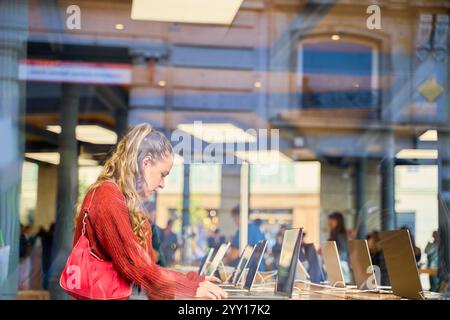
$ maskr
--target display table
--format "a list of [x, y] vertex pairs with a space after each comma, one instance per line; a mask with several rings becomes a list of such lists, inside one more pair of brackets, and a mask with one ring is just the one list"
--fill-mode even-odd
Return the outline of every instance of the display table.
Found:
[[49, 291], [39, 290], [22, 290], [24, 291], [19, 291], [17, 295], [17, 300], [50, 300], [50, 295]]
[[[302, 280], [300, 280], [295, 282], [293, 296], [289, 300], [400, 300], [405, 299], [390, 293], [365, 292], [352, 288], [331, 288], [327, 286], [308, 283]], [[274, 294], [275, 288], [275, 284], [273, 276], [273, 272], [264, 272], [255, 278], [255, 283], [253, 286], [252, 291], [261, 291], [267, 293], [262, 300], [271, 300], [266, 297]], [[194, 271], [198, 270], [198, 267], [183, 267], [178, 265], [172, 269], [174, 269], [181, 272]], [[245, 298], [238, 298], [230, 296], [227, 300], [245, 300]]]
[[[336, 288], [331, 288], [319, 285], [309, 283], [305, 283], [300, 281], [296, 281], [293, 294], [289, 300], [399, 300], [403, 299], [390, 293], [385, 293], [363, 292], [354, 289]], [[272, 300], [266, 296], [271, 296], [274, 292], [274, 282], [267, 284], [259, 284], [252, 288], [252, 292], [261, 292], [268, 293], [260, 300]], [[230, 296], [227, 300], [246, 300], [246, 298]], [[278, 300], [275, 296], [274, 299]]]
[[438, 274], [438, 269], [434, 268], [419, 268], [418, 271], [419, 269], [419, 274], [427, 274], [431, 276], [437, 276]]
[[296, 282], [295, 287], [302, 292], [312, 292], [326, 296], [334, 299], [355, 300], [398, 300], [403, 299], [391, 293], [364, 292], [355, 289], [339, 288], [329, 288], [324, 286], [312, 284], [308, 284], [303, 282]]

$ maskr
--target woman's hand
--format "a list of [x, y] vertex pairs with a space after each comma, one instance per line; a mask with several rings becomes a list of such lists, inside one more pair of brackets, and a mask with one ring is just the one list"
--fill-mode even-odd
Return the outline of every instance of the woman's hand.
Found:
[[218, 278], [214, 276], [207, 276], [206, 275], [205, 280], [208, 281], [215, 283], [222, 283], [222, 281]]
[[196, 298], [218, 299], [227, 298], [227, 293], [221, 288], [213, 283], [209, 281], [202, 281], [204, 282], [200, 282], [199, 286], [196, 292]]

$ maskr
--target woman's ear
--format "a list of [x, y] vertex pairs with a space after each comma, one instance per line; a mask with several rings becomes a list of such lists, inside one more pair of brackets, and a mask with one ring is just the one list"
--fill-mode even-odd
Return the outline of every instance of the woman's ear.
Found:
[[143, 162], [144, 166], [148, 166], [153, 164], [153, 161], [151, 157], [150, 156], [146, 156], [145, 158], [144, 156]]

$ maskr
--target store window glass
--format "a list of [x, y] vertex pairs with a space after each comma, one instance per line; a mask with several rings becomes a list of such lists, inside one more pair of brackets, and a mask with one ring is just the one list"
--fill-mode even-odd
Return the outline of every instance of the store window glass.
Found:
[[[190, 0], [180, 1], [178, 7], [167, 8], [165, 1], [29, 1], [1, 0], [0, 11], [0, 299], [68, 299], [57, 282], [73, 246], [76, 210], [102, 172], [108, 179], [112, 156], [126, 149], [120, 141], [140, 125], [165, 138], [174, 150], [173, 167], [162, 175], [158, 187], [139, 194], [139, 211], [151, 225], [159, 264], [183, 271], [196, 271], [210, 249], [230, 241], [230, 247], [223, 260], [226, 273], [234, 269], [245, 246], [266, 239], [268, 243], [260, 271], [274, 277], [285, 228], [305, 228], [300, 259], [308, 271], [325, 271], [322, 249], [325, 241], [335, 241], [346, 282], [352, 286], [356, 281], [350, 259], [348, 240], [366, 240], [371, 257], [381, 269], [382, 284], [388, 285], [387, 269], [381, 257], [381, 231], [408, 229], [422, 286], [426, 290], [447, 292], [450, 275], [450, 169], [449, 26], [448, 0], [376, 1], [381, 15], [371, 15], [360, 1], [316, 1], [254, 0], [232, 1], [217, 11], [216, 1], [206, 1], [202, 10], [189, 10]], [[127, 150], [125, 160], [115, 166], [134, 173], [121, 178], [142, 189], [138, 156]], [[139, 238], [138, 225], [130, 219], [131, 230]], [[157, 11], [148, 6], [158, 2], [162, 5]], [[318, 256], [316, 262], [306, 261], [309, 256]]]

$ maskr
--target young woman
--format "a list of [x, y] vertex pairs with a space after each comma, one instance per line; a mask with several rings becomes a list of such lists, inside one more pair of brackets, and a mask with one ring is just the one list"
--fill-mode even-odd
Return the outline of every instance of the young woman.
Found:
[[142, 200], [146, 199], [158, 188], [164, 188], [165, 178], [169, 173], [173, 164], [173, 153], [171, 145], [167, 138], [161, 133], [152, 129], [148, 124], [141, 124], [131, 129], [118, 144], [116, 150], [106, 162], [100, 175], [95, 183], [89, 189], [76, 216], [76, 225], [73, 243], [75, 245], [83, 230], [83, 217], [80, 213], [89, 208], [85, 233], [91, 245], [91, 252], [102, 259], [111, 261], [118, 272], [126, 279], [140, 287], [152, 299], [201, 298], [209, 298], [214, 299], [226, 297], [226, 293], [212, 282], [220, 281], [214, 277], [200, 277], [194, 272], [183, 274], [157, 266], [155, 252], [152, 247], [152, 232], [151, 223], [143, 212]]
[[348, 252], [347, 241], [347, 231], [345, 225], [343, 214], [339, 212], [332, 212], [328, 217], [328, 221], [330, 232], [328, 241], [335, 241], [338, 249], [341, 260], [347, 261], [349, 256]]
[[328, 221], [330, 232], [328, 241], [335, 241], [341, 261], [341, 265], [345, 280], [347, 283], [352, 281], [352, 277], [350, 269], [349, 260], [349, 252], [347, 242], [347, 231], [345, 225], [344, 217], [342, 213], [338, 212], [332, 212], [328, 217]]

